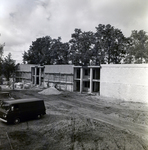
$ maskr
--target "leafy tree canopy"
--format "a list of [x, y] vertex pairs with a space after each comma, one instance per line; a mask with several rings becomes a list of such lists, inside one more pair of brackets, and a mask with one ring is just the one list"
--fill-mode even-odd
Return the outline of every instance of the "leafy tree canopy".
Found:
[[15, 71], [15, 62], [12, 58], [11, 52], [10, 54], [9, 52], [8, 56], [7, 56], [4, 58], [2, 66], [4, 67], [2, 67], [3, 73], [3, 74], [6, 78], [8, 82], [10, 78]]
[[5, 45], [6, 44], [0, 44], [0, 77], [2, 74], [2, 65], [3, 57], [2, 59], [3, 55], [3, 49]]
[[45, 36], [47, 37], [37, 38], [36, 41], [33, 41], [32, 44], [27, 52], [24, 52], [23, 56], [23, 60], [24, 64], [26, 62], [29, 64], [43, 64], [41, 63], [48, 64], [46, 63], [50, 64], [50, 47], [52, 43], [52, 40], [50, 36]]
[[62, 42], [60, 37], [56, 39], [53, 39], [49, 36], [44, 37], [36, 39], [36, 41], [33, 41], [28, 51], [23, 52], [23, 62], [30, 64], [42, 64], [46, 65], [59, 64], [67, 64], [71, 63], [75, 65], [94, 65], [107, 64], [114, 63], [112, 64], [129, 63], [144, 63], [148, 62], [148, 38], [145, 31], [141, 30], [142, 31], [132, 31], [131, 36], [127, 38], [123, 35], [122, 31], [108, 24], [106, 25], [100, 24], [96, 27], [96, 31], [94, 32], [91, 31], [85, 32], [80, 29], [76, 28], [72, 34], [69, 42], [65, 43]]
[[27, 52], [25, 51], [23, 55], [23, 60], [24, 64], [26, 62], [29, 64], [39, 64], [43, 65], [58, 64], [66, 64], [68, 63], [68, 59], [67, 57], [68, 53], [67, 52], [69, 48], [69, 47], [68, 43], [63, 43], [62, 44], [60, 36], [58, 39], [53, 39], [49, 36], [45, 36], [47, 37], [44, 37], [36, 39], [36, 41], [32, 42], [32, 44]]
[[116, 64], [121, 63], [122, 58], [123, 59], [126, 52], [125, 49], [126, 51], [127, 40], [124, 36], [122, 32], [118, 29], [116, 29], [112, 26], [110, 24], [106, 25], [99, 24], [97, 28], [96, 26], [96, 34], [95, 32], [96, 39], [95, 52], [99, 58], [97, 59], [99, 59], [101, 63], [106, 63], [111, 64], [109, 63], [114, 63]]
[[90, 32], [82, 32], [81, 29], [75, 29], [75, 33], [73, 33], [71, 37], [72, 37], [70, 41], [69, 40], [70, 46], [70, 59], [74, 65], [89, 65], [91, 58], [92, 54], [92, 50], [94, 43], [94, 36], [93, 32], [89, 31]]
[[126, 62], [124, 63], [148, 63], [148, 36], [147, 36], [145, 31], [141, 30], [140, 31], [134, 30], [133, 30], [129, 39], [130, 45], [128, 49], [127, 48], [127, 53], [126, 57], [124, 61]]

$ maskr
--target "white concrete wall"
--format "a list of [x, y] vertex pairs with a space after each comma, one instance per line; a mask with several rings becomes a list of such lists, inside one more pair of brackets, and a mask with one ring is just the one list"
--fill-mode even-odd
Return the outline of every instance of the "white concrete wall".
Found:
[[106, 65], [101, 65], [101, 69], [100, 88], [100, 95], [102, 96], [114, 98], [123, 100], [128, 101], [140, 102], [144, 102], [148, 103], [148, 64], [123, 64], [117, 65], [113, 64], [110, 64]]

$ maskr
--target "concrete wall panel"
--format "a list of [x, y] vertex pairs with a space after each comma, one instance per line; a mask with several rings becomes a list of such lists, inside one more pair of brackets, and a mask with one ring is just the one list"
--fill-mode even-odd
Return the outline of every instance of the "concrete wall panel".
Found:
[[45, 73], [66, 73], [73, 74], [73, 65], [45, 65]]
[[148, 102], [148, 64], [130, 64], [128, 65], [122, 64], [118, 65], [102, 65], [101, 68], [100, 90], [100, 95], [103, 96], [110, 97], [127, 101], [144, 102]]
[[36, 65], [32, 64], [22, 64], [20, 65], [19, 66], [19, 71], [21, 72], [22, 71], [27, 72], [31, 72], [31, 67], [34, 67]]

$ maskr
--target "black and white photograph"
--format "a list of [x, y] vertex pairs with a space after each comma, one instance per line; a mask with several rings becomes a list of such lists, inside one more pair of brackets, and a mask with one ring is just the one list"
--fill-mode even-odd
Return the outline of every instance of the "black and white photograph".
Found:
[[0, 150], [148, 150], [148, 0], [0, 0]]

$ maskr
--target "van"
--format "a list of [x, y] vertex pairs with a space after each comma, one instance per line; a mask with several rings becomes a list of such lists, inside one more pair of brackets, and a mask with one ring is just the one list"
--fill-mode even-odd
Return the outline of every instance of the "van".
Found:
[[12, 97], [11, 97], [9, 92], [0, 92], [0, 100], [7, 99], [12, 99]]
[[25, 99], [9, 100], [2, 101], [0, 105], [0, 120], [6, 123], [12, 123], [17, 124], [24, 120], [36, 117], [37, 118], [41, 118], [43, 114], [44, 115], [46, 114], [46, 110], [45, 108], [44, 101], [42, 99], [32, 98], [28, 98], [30, 99]]

